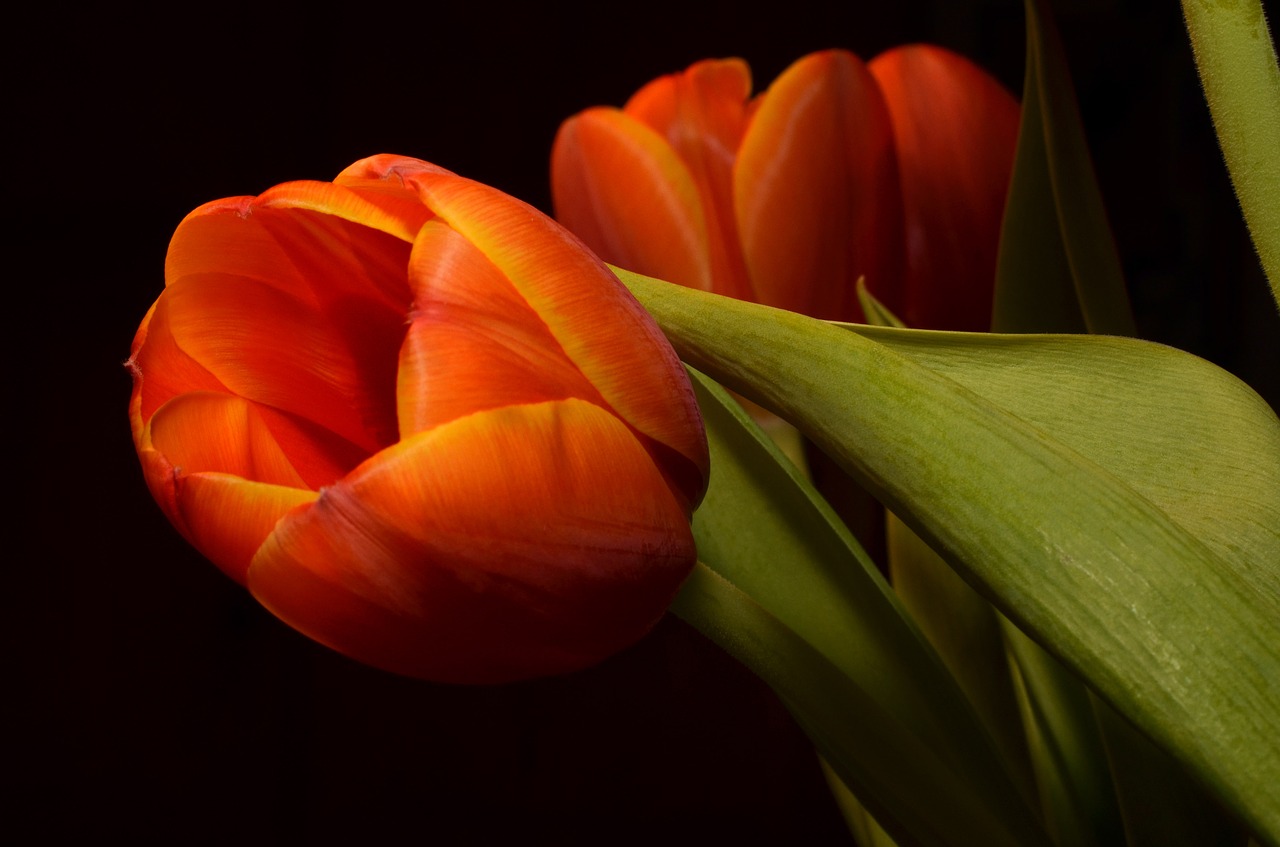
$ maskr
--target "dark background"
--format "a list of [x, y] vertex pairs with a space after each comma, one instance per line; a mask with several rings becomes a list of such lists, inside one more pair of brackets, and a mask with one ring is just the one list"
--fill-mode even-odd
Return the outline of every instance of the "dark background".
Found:
[[[615, 6], [479, 3], [352, 4], [338, 10], [229, 2], [73, 12], [50, 2], [11, 21], [3, 56], [9, 161], [4, 216], [10, 391], [4, 428], [12, 454], [5, 526], [18, 543], [3, 565], [5, 705], [1, 834], [21, 844], [115, 836], [134, 844], [557, 843], [633, 844], [661, 838], [745, 843], [848, 844], [805, 739], [766, 689], [679, 621], [668, 619], [642, 644], [594, 669], [569, 677], [504, 687], [456, 688], [401, 679], [348, 662], [286, 629], [184, 544], [149, 499], [129, 440], [125, 360], [134, 329], [161, 287], [166, 240], [185, 212], [205, 201], [300, 178], [329, 179], [353, 160], [382, 151], [420, 156], [549, 209], [547, 158], [558, 121], [591, 104], [620, 103], [645, 81], [708, 56], [742, 55], [763, 87], [795, 58], [815, 49], [844, 46], [868, 58], [894, 44], [929, 39], [978, 59], [1016, 92], [1022, 83], [1023, 23], [1020, 2], [780, 2], [761, 15], [738, 3], [656, 0]], [[1242, 377], [1278, 406], [1279, 321], [1232, 197], [1199, 90], [1176, 3], [1056, 2], [1096, 163], [1143, 334], [1204, 356]]]

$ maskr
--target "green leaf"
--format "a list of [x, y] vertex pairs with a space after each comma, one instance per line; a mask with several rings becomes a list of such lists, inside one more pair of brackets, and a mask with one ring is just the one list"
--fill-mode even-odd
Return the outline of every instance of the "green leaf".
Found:
[[712, 460], [710, 488], [694, 518], [694, 531], [706, 573], [687, 586], [672, 609], [744, 662], [776, 690], [813, 737], [825, 759], [885, 827], [908, 844], [1025, 844], [1048, 843], [1031, 809], [1012, 784], [969, 704], [846, 528], [746, 413], [713, 382], [693, 371], [694, 383], [707, 428]]
[[685, 362], [794, 423], [863, 483], [1020, 628], [1048, 648], [1117, 710], [1180, 759], [1262, 838], [1280, 841], [1280, 422], [1262, 399], [1228, 373], [1185, 353], [1146, 342], [1107, 337], [973, 335], [859, 327], [856, 332], [793, 314], [617, 272], [656, 318]]
[[[889, 514], [890, 566], [894, 588], [979, 712], [1013, 772], [1020, 775], [1024, 784], [1036, 786], [1047, 827], [1059, 847], [1084, 847], [1121, 842], [1120, 813], [1091, 698], [1084, 685], [970, 588], [927, 544]], [[869, 322], [881, 326], [903, 326], [865, 291], [859, 291]], [[1142, 813], [1171, 815], [1177, 812], [1150, 805]]]
[[1001, 235], [992, 326], [998, 331], [1081, 332], [1134, 335], [1134, 324], [1121, 269], [1085, 139], [1063, 50], [1043, 0], [1026, 0], [1027, 57], [1019, 138]]

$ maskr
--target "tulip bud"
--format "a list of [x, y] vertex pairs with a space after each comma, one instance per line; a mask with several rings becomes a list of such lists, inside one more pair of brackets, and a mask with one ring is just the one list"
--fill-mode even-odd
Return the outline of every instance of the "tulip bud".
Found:
[[656, 623], [694, 564], [695, 550], [688, 519], [705, 490], [709, 457], [696, 403], [682, 366], [654, 323], [598, 258], [554, 221], [507, 195], [418, 160], [378, 155], [356, 163], [331, 182], [287, 182], [261, 195], [210, 202], [187, 215], [172, 239], [166, 262], [166, 287], [144, 319], [132, 344], [130, 421], [147, 484], [166, 516], [192, 544], [290, 626], [351, 657], [394, 672], [444, 682], [500, 682], [583, 669], [636, 641]]

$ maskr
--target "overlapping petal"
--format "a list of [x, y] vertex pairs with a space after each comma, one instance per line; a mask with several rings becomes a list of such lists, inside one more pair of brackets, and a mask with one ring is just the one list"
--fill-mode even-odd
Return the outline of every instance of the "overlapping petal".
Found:
[[[582, 667], [620, 649], [650, 627], [687, 573], [693, 544], [684, 507], [677, 498], [636, 497], [635, 492], [666, 489], [648, 455], [616, 416], [579, 399], [494, 409], [445, 424], [380, 453], [347, 478], [323, 492], [315, 503], [289, 515], [261, 548], [249, 572], [249, 586], [262, 603], [296, 628], [348, 655], [397, 672], [454, 682], [483, 682]], [[599, 452], [610, 456], [608, 484], [601, 485]], [[538, 544], [528, 543], [530, 527], [538, 527]]]
[[754, 105], [750, 103], [751, 77], [747, 64], [739, 59], [697, 61], [683, 73], [666, 75], [646, 85], [627, 102], [623, 111], [663, 137], [690, 174], [700, 196], [708, 233], [707, 251], [715, 291], [740, 298], [747, 297], [752, 289], [738, 244], [738, 227], [733, 200], [734, 163]]
[[[401, 350], [397, 394], [400, 431], [403, 438], [478, 411], [576, 397], [603, 404], [598, 391], [569, 359], [546, 325], [492, 261], [460, 233], [439, 222], [431, 222], [420, 231], [409, 265], [409, 278], [415, 294], [412, 321]], [[467, 286], [456, 285], [458, 278], [467, 279]]]
[[[662, 462], [679, 461], [670, 471], [693, 509], [706, 484], [707, 450], [696, 401], [679, 360], [652, 319], [596, 256], [560, 226], [527, 205], [499, 194], [495, 189], [453, 175], [423, 173], [414, 178], [417, 189], [441, 220], [473, 244], [504, 276], [544, 324], [567, 357], [599, 393], [612, 410], [640, 434], [667, 449]], [[637, 349], [648, 351], [647, 356], [636, 356]]]

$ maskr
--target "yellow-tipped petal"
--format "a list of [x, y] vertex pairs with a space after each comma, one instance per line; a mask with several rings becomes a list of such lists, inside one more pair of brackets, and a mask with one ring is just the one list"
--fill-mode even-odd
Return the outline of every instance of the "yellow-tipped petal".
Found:
[[409, 277], [415, 293], [412, 322], [401, 351], [397, 395], [401, 439], [477, 411], [576, 397], [603, 404], [599, 393], [568, 358], [540, 316], [535, 313], [496, 266], [469, 241], [437, 220], [421, 229], [410, 262]]
[[707, 462], [706, 442], [697, 405], [681, 363], [655, 323], [614, 275], [572, 235], [536, 210], [487, 186], [450, 175], [423, 175], [418, 188], [440, 219], [468, 239], [501, 271], [547, 327], [566, 354], [619, 416], [643, 435], [676, 452], [681, 460], [669, 469], [692, 505], [697, 503], [705, 486]]

